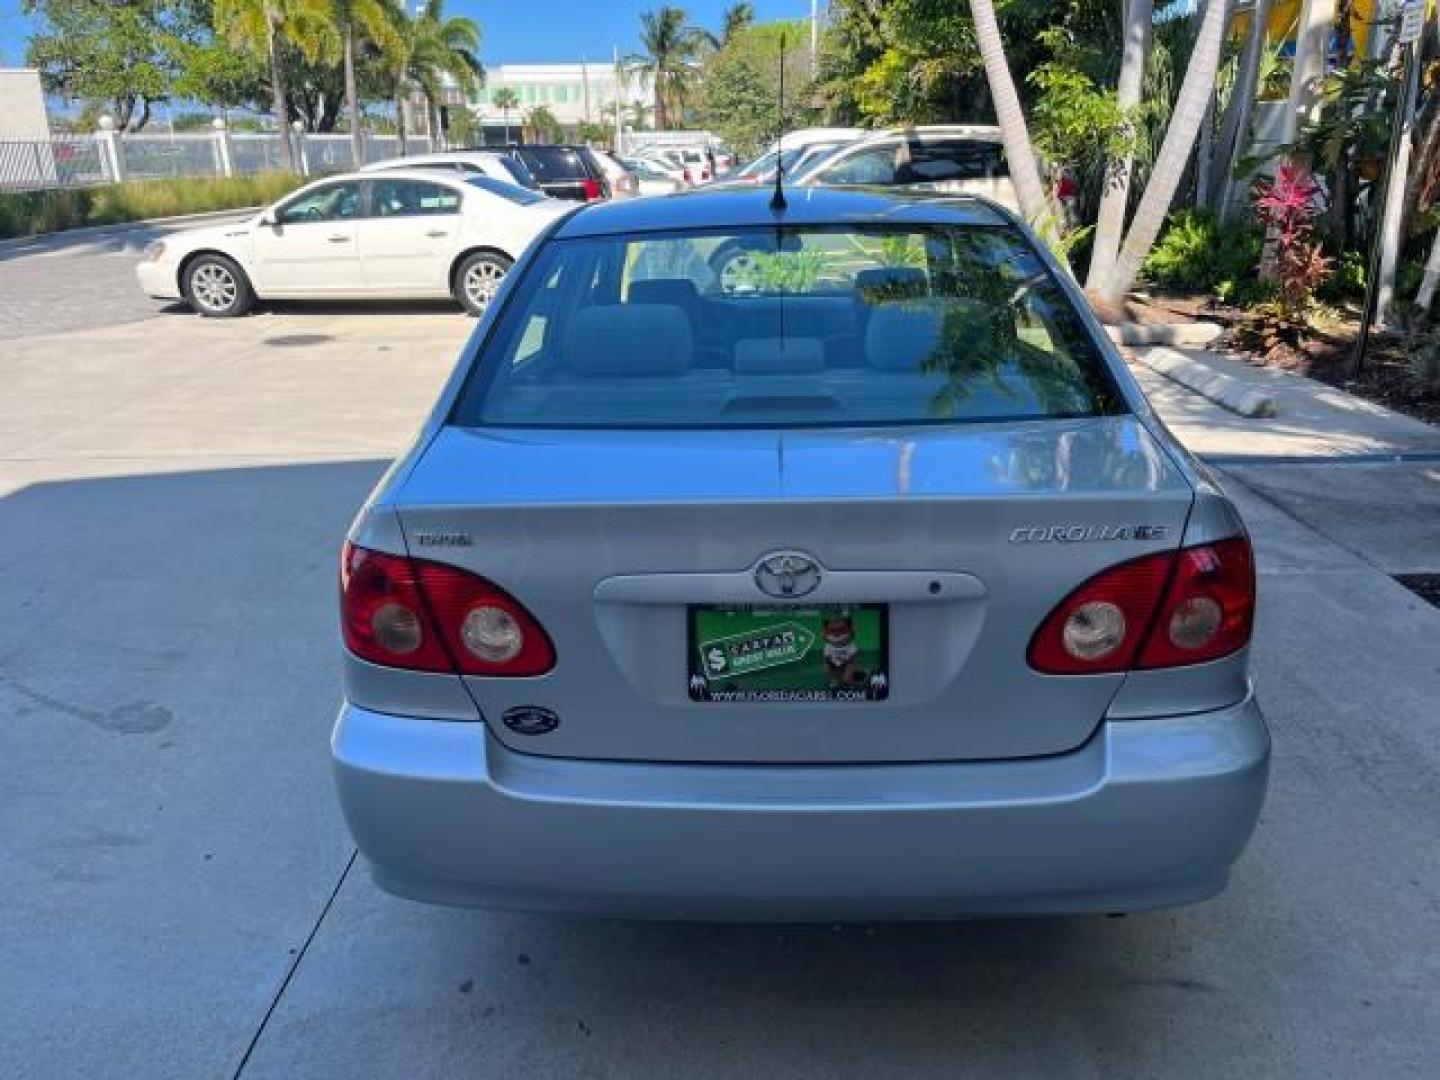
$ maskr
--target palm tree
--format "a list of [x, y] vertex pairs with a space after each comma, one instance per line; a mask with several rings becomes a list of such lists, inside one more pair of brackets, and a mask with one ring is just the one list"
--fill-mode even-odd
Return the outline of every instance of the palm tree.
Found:
[[691, 64], [704, 43], [704, 33], [689, 24], [686, 12], [678, 7], [664, 6], [657, 10], [641, 13], [643, 52], [630, 58], [633, 67], [646, 73], [651, 82], [655, 97], [656, 126], [660, 131], [668, 128], [672, 108], [678, 108], [683, 121], [684, 97], [693, 77]]
[[235, 46], [263, 52], [267, 60], [274, 118], [280, 135], [280, 143], [287, 171], [299, 172], [293, 144], [290, 139], [287, 94], [280, 52], [282, 39], [295, 44], [312, 64], [334, 42], [327, 22], [328, 8], [326, 0], [215, 0], [214, 21], [217, 33]]
[[1229, 105], [1226, 109], [1212, 172], [1212, 195], [1216, 211], [1224, 218], [1230, 215], [1235, 171], [1248, 138], [1252, 115], [1259, 90], [1260, 71], [1268, 36], [1268, 27], [1272, 0], [1256, 0], [1251, 14], [1252, 24], [1238, 67]]
[[1180, 91], [1149, 179], [1115, 264], [1107, 279], [1098, 285], [1099, 297], [1110, 303], [1118, 303], [1133, 284], [1144, 258], [1150, 251], [1168, 212], [1206, 112], [1214, 84], [1231, 7], [1231, 0], [1211, 0], [1206, 6]]
[[363, 144], [355, 65], [357, 45], [361, 37], [368, 38], [385, 56], [399, 52], [400, 44], [397, 24], [402, 14], [400, 7], [391, 0], [328, 0], [331, 22], [343, 45], [344, 80], [353, 162], [357, 167], [363, 163]]
[[722, 47], [727, 44], [738, 34], [748, 29], [754, 25], [756, 17], [755, 9], [753, 3], [734, 3], [726, 8], [722, 15], [722, 30], [720, 41]]
[[[1112, 162], [1107, 172], [1105, 187], [1100, 203], [1086, 285], [1093, 289], [1106, 279], [1116, 259], [1123, 236], [1133, 162], [1133, 154]], [[1153, 21], [1153, 0], [1130, 0], [1125, 6], [1125, 22], [1122, 61], [1116, 94], [1118, 106], [1129, 114], [1140, 104], [1146, 57], [1148, 53]]]
[[473, 20], [465, 17], [445, 17], [443, 0], [427, 0], [415, 16], [399, 15], [394, 49], [387, 57], [393, 75], [398, 137], [402, 156], [407, 151], [403, 101], [409, 86], [418, 86], [427, 102], [427, 128], [438, 133], [439, 126], [435, 119], [443, 86], [443, 77], [448, 76], [467, 99], [483, 81], [483, 68], [478, 58], [481, 36], [480, 26]]
[[505, 127], [505, 143], [510, 143], [510, 111], [519, 105], [518, 95], [512, 87], [503, 86], [496, 89], [492, 97], [492, 104], [502, 110]]
[[1041, 181], [1039, 167], [1005, 54], [993, 0], [970, 0], [969, 4], [978, 44], [998, 122], [1011, 175], [1018, 197], [1022, 214], [1032, 223], [1038, 224], [1056, 220]]

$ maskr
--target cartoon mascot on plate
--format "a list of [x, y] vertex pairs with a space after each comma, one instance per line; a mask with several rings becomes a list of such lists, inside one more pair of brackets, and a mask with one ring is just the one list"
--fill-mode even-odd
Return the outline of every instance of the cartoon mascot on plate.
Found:
[[853, 621], [849, 615], [838, 614], [826, 617], [823, 628], [823, 656], [830, 686], [834, 688], [852, 685], [864, 678], [864, 673], [857, 670], [855, 662], [860, 651], [856, 643]]

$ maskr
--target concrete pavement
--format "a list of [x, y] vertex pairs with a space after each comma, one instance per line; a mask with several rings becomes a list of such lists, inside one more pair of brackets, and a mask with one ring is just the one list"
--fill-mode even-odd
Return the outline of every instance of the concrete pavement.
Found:
[[[338, 693], [334, 626], [335, 550], [353, 508], [426, 411], [472, 323], [448, 309], [298, 309], [225, 323], [147, 310], [134, 321], [12, 339], [0, 347], [0, 590], [13, 602], [0, 628], [0, 1016], [0, 1076], [559, 1077], [1307, 1076], [1431, 1076], [1440, 1057], [1440, 913], [1439, 612], [1386, 576], [1401, 569], [1440, 572], [1440, 465], [1226, 465], [1230, 486], [1254, 534], [1262, 582], [1255, 671], [1277, 743], [1272, 793], [1254, 843], [1222, 897], [1193, 909], [1123, 919], [798, 929], [642, 925], [429, 908], [384, 897], [352, 858], [328, 780], [326, 738]], [[1156, 402], [1176, 430], [1220, 455], [1308, 447], [1313, 460], [1389, 441], [1333, 428], [1282, 433], [1213, 425], [1203, 408], [1157, 387]]]

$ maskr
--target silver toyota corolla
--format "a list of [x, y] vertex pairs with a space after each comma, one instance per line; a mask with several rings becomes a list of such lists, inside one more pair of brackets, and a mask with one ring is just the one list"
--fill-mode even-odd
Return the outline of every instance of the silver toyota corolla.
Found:
[[693, 919], [833, 920], [1128, 911], [1201, 901], [1220, 890], [1254, 827], [1266, 789], [1270, 740], [1247, 675], [1256, 586], [1250, 545], [1238, 514], [1209, 475], [1161, 426], [1070, 280], [1011, 215], [982, 201], [807, 189], [774, 206], [769, 191], [729, 191], [588, 207], [557, 222], [520, 262], [475, 333], [423, 431], [362, 508], [344, 546], [342, 578], [345, 696], [332, 745], [343, 812], [381, 887], [401, 896], [442, 903]]

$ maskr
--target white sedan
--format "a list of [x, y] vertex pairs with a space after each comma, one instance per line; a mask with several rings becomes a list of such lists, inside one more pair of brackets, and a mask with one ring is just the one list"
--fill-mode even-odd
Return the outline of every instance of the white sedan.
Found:
[[141, 288], [155, 299], [184, 299], [201, 316], [230, 317], [243, 314], [260, 299], [453, 298], [472, 314], [482, 314], [516, 258], [550, 224], [574, 206], [488, 177], [454, 175], [415, 169], [335, 176], [310, 184], [243, 222], [189, 230], [151, 244], [136, 269]]

